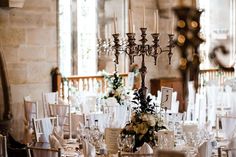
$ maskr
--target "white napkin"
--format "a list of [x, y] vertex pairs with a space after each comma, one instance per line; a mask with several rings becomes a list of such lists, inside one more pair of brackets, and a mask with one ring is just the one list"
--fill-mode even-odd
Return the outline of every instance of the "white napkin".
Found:
[[137, 154], [153, 154], [153, 150], [148, 143], [145, 142], [142, 146], [137, 152]]
[[117, 105], [117, 101], [114, 97], [110, 97], [106, 99], [106, 105], [109, 106]]
[[59, 141], [55, 136], [56, 135], [51, 134], [50, 136], [49, 134], [49, 141], [51, 148], [56, 148], [54, 149], [62, 148], [62, 147]]
[[94, 146], [85, 139], [82, 140], [83, 148], [83, 153], [85, 157], [95, 157], [96, 155], [96, 153], [95, 146]]
[[62, 145], [66, 144], [65, 143], [64, 138], [63, 139], [64, 135], [62, 129], [58, 126], [57, 126], [53, 128], [53, 134], [57, 139], [60, 143]]

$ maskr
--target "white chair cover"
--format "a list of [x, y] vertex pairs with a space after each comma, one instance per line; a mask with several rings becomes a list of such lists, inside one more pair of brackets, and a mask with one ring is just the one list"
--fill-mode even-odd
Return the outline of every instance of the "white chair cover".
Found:
[[233, 135], [234, 131], [236, 127], [236, 115], [235, 117], [231, 116], [223, 116], [225, 117], [221, 117], [222, 126], [222, 130], [224, 134], [227, 139], [231, 139]]
[[56, 92], [50, 92], [46, 93], [43, 93], [42, 95], [43, 105], [44, 113], [44, 117], [46, 117], [50, 115], [48, 104], [58, 104], [58, 93]]
[[[36, 101], [32, 101], [31, 99], [30, 97], [25, 97], [24, 99], [24, 103], [25, 121], [24, 126], [25, 124], [24, 135], [24, 141], [22, 142], [27, 143], [28, 143], [32, 142], [33, 128], [32, 118], [38, 118], [38, 102]], [[31, 100], [31, 101], [27, 101], [30, 100]]]
[[55, 117], [49, 117], [47, 118], [33, 119], [34, 128], [34, 132], [36, 136], [36, 142], [44, 142], [49, 143], [49, 136], [52, 132], [54, 127], [55, 121], [57, 121], [57, 118]]

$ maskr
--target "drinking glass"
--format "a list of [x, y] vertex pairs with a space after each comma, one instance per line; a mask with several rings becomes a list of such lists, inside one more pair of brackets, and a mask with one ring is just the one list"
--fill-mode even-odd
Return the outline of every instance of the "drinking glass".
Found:
[[126, 143], [125, 141], [127, 148], [128, 146], [128, 151], [131, 152], [132, 152], [135, 144], [135, 136], [133, 135], [126, 135], [125, 137], [126, 141]]
[[125, 138], [121, 135], [119, 135], [117, 139], [117, 142], [118, 150], [121, 151], [123, 150], [125, 143]]

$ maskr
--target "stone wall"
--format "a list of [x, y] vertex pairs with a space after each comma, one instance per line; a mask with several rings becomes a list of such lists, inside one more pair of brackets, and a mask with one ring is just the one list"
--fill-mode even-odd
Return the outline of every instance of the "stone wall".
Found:
[[0, 8], [0, 46], [6, 60], [13, 102], [12, 111], [14, 116], [12, 126], [13, 135], [20, 141], [23, 136], [23, 117], [24, 113], [23, 108], [23, 96], [31, 95], [35, 100], [39, 101], [39, 105], [40, 113], [42, 113], [42, 92], [49, 92], [51, 89], [51, 83], [50, 72], [53, 67], [57, 66], [57, 20], [56, 16], [57, 0], [25, 0], [24, 8]]

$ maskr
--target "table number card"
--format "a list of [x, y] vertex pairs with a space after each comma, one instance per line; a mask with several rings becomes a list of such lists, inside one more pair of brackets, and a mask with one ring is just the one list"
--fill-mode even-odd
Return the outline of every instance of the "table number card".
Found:
[[173, 89], [174, 88], [165, 87], [161, 87], [161, 106], [162, 108], [166, 108], [170, 110], [171, 110], [172, 97]]
[[118, 152], [118, 150], [117, 139], [121, 131], [121, 129], [119, 128], [105, 128], [105, 142], [107, 146], [108, 151], [110, 154], [114, 154]]

